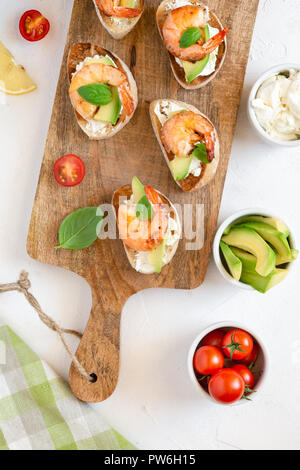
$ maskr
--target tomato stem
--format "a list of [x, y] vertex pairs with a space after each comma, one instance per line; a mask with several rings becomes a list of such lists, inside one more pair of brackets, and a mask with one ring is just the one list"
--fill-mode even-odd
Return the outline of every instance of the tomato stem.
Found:
[[239, 347], [243, 345], [242, 344], [234, 341], [234, 334], [232, 334], [231, 339], [231, 344], [222, 347], [225, 349], [229, 349], [230, 351], [230, 359], [234, 358], [233, 357], [234, 352], [238, 351], [242, 352], [246, 352]]
[[209, 375], [203, 375], [199, 380], [200, 382], [207, 378], [208, 379], [210, 379], [211, 376]]

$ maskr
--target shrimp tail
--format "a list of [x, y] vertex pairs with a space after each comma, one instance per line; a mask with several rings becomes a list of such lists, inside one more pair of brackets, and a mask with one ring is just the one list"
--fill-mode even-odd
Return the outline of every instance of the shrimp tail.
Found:
[[211, 134], [206, 134], [205, 137], [205, 141], [207, 152], [207, 160], [210, 162], [214, 159], [215, 155], [214, 148], [214, 144], [215, 138], [214, 140], [214, 136], [211, 132]]
[[119, 17], [130, 18], [138, 17], [142, 10], [141, 9], [137, 9], [125, 7], [115, 7], [114, 10], [114, 16]]
[[208, 55], [212, 53], [222, 42], [227, 34], [229, 30], [229, 28], [227, 27], [225, 28], [210, 39], [205, 43], [204, 43], [202, 47], [206, 55]]
[[120, 97], [121, 95], [121, 101], [127, 115], [128, 116], [130, 116], [134, 111], [134, 102], [130, 93], [128, 90], [126, 85], [124, 84], [119, 87]]
[[161, 198], [157, 192], [150, 186], [145, 186], [144, 190], [149, 201], [153, 204], [162, 204], [163, 202]]

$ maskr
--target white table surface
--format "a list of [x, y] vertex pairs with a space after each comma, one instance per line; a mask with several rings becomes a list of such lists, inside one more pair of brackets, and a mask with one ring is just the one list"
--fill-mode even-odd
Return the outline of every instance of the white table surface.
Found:
[[[121, 366], [118, 386], [113, 396], [103, 403], [92, 406], [140, 449], [207, 449], [300, 448], [300, 367], [299, 262], [286, 281], [265, 295], [237, 290], [223, 280], [211, 261], [205, 283], [194, 291], [148, 290], [133, 296], [123, 310], [121, 341]], [[0, 179], [0, 283], [17, 280], [21, 268], [29, 271], [34, 293], [47, 313], [65, 327], [83, 331], [91, 309], [91, 295], [89, 287], [83, 279], [67, 271], [31, 260], [26, 252], [26, 240], [30, 218], [72, 6], [72, 0], [0, 0], [0, 38], [38, 83], [38, 90], [31, 94], [15, 97], [0, 95], [1, 162]], [[296, 149], [272, 148], [259, 141], [249, 125], [246, 114], [246, 103], [250, 88], [258, 76], [268, 68], [279, 63], [299, 61], [299, 28], [300, 0], [261, 0], [257, 19], [233, 148], [220, 213], [220, 221], [237, 210], [253, 206], [262, 206], [283, 217], [291, 225], [296, 239], [300, 237], [299, 198], [300, 151]], [[223, 407], [202, 399], [189, 381], [186, 364], [187, 351], [195, 336], [205, 327], [214, 322], [224, 320], [241, 321], [262, 336], [271, 353], [272, 364], [265, 390], [246, 406]], [[10, 292], [1, 296], [0, 321], [8, 324], [44, 359], [61, 375], [67, 379], [70, 362], [58, 338], [43, 325], [21, 295]], [[51, 32], [42, 42], [34, 44], [24, 41], [18, 33], [18, 19], [24, 10], [39, 8], [51, 21]], [[78, 340], [69, 337], [70, 343], [75, 350]]]

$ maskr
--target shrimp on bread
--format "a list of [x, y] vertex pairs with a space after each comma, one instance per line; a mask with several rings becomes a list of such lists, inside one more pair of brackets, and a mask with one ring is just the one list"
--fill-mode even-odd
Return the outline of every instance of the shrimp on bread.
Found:
[[[100, 140], [108, 138], [114, 135], [122, 129], [129, 121], [132, 117], [137, 106], [138, 100], [136, 83], [129, 69], [121, 59], [109, 51], [101, 47], [88, 43], [76, 43], [70, 49], [67, 66], [70, 84], [69, 91], [70, 100], [74, 109], [78, 124], [91, 140]], [[96, 95], [102, 91], [102, 86], [106, 94], [106, 101], [100, 104], [97, 100], [93, 101], [87, 93], [96, 89]]]
[[189, 0], [178, 3], [176, 0], [163, 0], [157, 10], [156, 16], [157, 26], [162, 39], [169, 55], [170, 64], [173, 72], [176, 79], [183, 88], [190, 89], [196, 89], [206, 85], [209, 81], [213, 79], [222, 67], [225, 58], [227, 46], [226, 36], [228, 32], [228, 28], [223, 28], [222, 24], [215, 14], [199, 0]]

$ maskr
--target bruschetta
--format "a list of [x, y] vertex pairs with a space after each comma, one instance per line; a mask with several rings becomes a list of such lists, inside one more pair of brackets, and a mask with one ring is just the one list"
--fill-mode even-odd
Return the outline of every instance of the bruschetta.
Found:
[[134, 177], [131, 185], [126, 185], [120, 188], [114, 193], [112, 201], [115, 210], [120, 237], [123, 242], [124, 248], [130, 264], [136, 271], [145, 274], [149, 274], [160, 273], [163, 267], [171, 261], [176, 252], [181, 235], [181, 224], [179, 216], [175, 208], [166, 196], [149, 186], [144, 186], [137, 177]]
[[93, 0], [97, 14], [102, 25], [114, 39], [120, 40], [129, 33], [135, 26], [141, 17], [144, 9], [144, 0]]
[[201, 1], [195, 0], [163, 0], [157, 10], [156, 16], [157, 26], [161, 37], [168, 52], [171, 66], [174, 76], [181, 86], [186, 89], [197, 89], [205, 85], [214, 78], [221, 68], [223, 64], [225, 57], [227, 45], [226, 36], [228, 28], [224, 29], [218, 17], [206, 6]]
[[150, 105], [150, 116], [153, 128], [163, 154], [175, 181], [184, 192], [189, 192], [194, 191], [208, 184], [213, 178], [218, 167], [220, 156], [220, 146], [217, 132], [212, 122], [194, 106], [180, 101], [168, 99], [161, 99], [152, 102]]
[[101, 140], [111, 137], [121, 130], [131, 119], [137, 106], [138, 98], [136, 83], [131, 72], [124, 62], [116, 55], [100, 46], [89, 43], [76, 43], [70, 49], [67, 64], [67, 68], [70, 85], [69, 90], [70, 99], [73, 106], [78, 124], [91, 140]]

